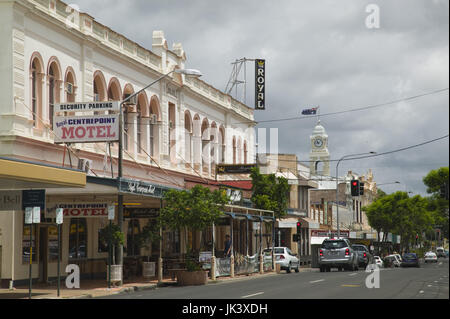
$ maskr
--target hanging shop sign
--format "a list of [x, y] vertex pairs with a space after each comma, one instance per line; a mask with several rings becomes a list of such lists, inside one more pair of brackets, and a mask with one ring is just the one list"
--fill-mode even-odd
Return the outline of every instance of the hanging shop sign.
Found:
[[144, 218], [155, 218], [159, 216], [160, 210], [159, 208], [126, 208], [125, 207], [123, 216], [127, 219]]
[[261, 59], [256, 59], [255, 62], [255, 109], [258, 110], [265, 110], [265, 60]]
[[55, 143], [80, 143], [103, 142], [114, 142], [119, 140], [119, 114], [101, 114], [103, 115], [83, 116], [54, 116], [54, 125], [53, 129], [55, 134]]
[[108, 203], [69, 203], [67, 204], [58, 204], [56, 208], [63, 208], [63, 217], [66, 218], [108, 218]]
[[157, 197], [159, 198], [163, 197], [164, 192], [168, 190], [169, 188], [163, 186], [147, 183], [142, 181], [123, 179], [120, 180], [119, 187], [119, 192], [125, 193], [129, 193], [137, 195], [145, 195], [153, 197]]
[[78, 112], [101, 111], [120, 111], [120, 105], [119, 101], [109, 101], [107, 102], [86, 102], [64, 103], [56, 103], [55, 105], [54, 112]]
[[[311, 230], [311, 236], [318, 237], [332, 237], [337, 238], [337, 231], [319, 230]], [[350, 232], [347, 230], [340, 230], [340, 237], [345, 238], [349, 238], [350, 236]]]
[[256, 164], [221, 164], [217, 165], [217, 173], [220, 174], [250, 174], [252, 168], [256, 167]]

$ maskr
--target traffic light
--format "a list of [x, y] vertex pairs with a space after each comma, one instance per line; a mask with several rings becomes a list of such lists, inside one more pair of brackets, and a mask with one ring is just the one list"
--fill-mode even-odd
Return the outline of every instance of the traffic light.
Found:
[[352, 180], [351, 183], [351, 195], [354, 196], [359, 196], [360, 194], [360, 181], [358, 180]]
[[359, 195], [362, 195], [360, 196], [364, 195], [364, 187], [365, 183], [364, 182], [360, 182], [360, 190]]
[[301, 222], [297, 222], [297, 234], [300, 234], [301, 232]]

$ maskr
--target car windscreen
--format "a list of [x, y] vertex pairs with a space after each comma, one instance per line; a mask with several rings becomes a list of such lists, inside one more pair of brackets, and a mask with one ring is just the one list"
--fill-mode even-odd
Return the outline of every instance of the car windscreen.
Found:
[[275, 248], [274, 251], [275, 254], [284, 254], [285, 252], [284, 253], [284, 248]]
[[321, 248], [328, 249], [338, 249], [348, 247], [347, 243], [345, 241], [341, 240], [335, 240], [333, 241], [324, 241]]
[[411, 260], [416, 259], [416, 256], [412, 254], [405, 254], [403, 257], [403, 259]]
[[357, 251], [366, 251], [365, 247], [363, 246], [358, 246], [354, 245], [356, 246], [352, 246], [353, 249]]

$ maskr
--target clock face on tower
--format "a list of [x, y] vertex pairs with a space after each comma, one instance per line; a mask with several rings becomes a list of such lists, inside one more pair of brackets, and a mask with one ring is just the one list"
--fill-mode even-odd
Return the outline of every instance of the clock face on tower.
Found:
[[314, 141], [314, 146], [318, 148], [322, 147], [323, 143], [323, 142], [322, 138], [318, 137], [319, 138], [315, 138]]

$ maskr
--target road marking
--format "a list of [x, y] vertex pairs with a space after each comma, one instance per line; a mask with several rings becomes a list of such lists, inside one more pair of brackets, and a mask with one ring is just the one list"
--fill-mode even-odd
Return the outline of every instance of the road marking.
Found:
[[353, 285], [349, 284], [340, 285], [343, 287], [360, 287], [360, 285]]
[[427, 285], [428, 287], [432, 287], [432, 285]]
[[320, 279], [322, 280], [310, 281], [310, 283], [315, 283], [324, 281], [326, 279]]
[[258, 292], [260, 293], [251, 294], [251, 295], [243, 296], [240, 298], [247, 298], [255, 296], [264, 294], [264, 292]]
[[353, 273], [348, 276], [353, 276], [357, 275], [357, 273]]
[[442, 265], [444, 263], [440, 262], [439, 265]]
[[422, 294], [425, 292], [422, 290], [420, 291], [418, 292]]

